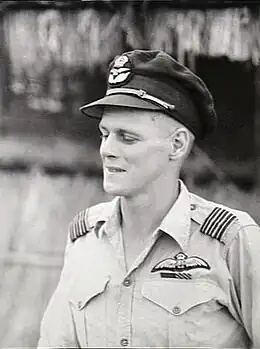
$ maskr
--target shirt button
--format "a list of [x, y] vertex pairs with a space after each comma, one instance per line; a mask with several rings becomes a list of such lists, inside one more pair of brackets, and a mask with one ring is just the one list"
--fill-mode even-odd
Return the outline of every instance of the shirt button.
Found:
[[123, 285], [126, 287], [129, 287], [132, 283], [131, 279], [127, 278], [123, 281]]
[[182, 309], [178, 306], [175, 306], [172, 311], [174, 311], [172, 312], [176, 315], [180, 314], [181, 310]]
[[197, 207], [196, 204], [191, 204], [190, 207], [192, 211], [196, 210]]
[[80, 309], [82, 305], [82, 301], [78, 301], [77, 305], [79, 309]]
[[128, 339], [126, 338], [122, 338], [120, 341], [121, 346], [128, 346]]

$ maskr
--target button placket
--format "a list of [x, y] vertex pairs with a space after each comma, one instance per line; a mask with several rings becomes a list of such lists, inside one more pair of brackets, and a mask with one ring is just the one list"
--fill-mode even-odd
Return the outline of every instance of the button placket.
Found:
[[127, 287], [131, 286], [132, 282], [133, 281], [129, 278], [125, 278], [127, 279], [124, 279], [123, 284], [126, 288]]
[[132, 344], [131, 331], [132, 307], [134, 299], [133, 295], [135, 287], [135, 283], [134, 272], [143, 262], [151, 250], [157, 240], [159, 236], [159, 230], [151, 238], [145, 249], [141, 252], [128, 271], [122, 283], [121, 295], [120, 296], [118, 312], [118, 318], [117, 343], [122, 346], [131, 346]]
[[117, 335], [118, 341], [118, 345], [126, 347], [130, 345], [131, 341], [131, 325], [132, 311], [132, 307], [134, 287], [134, 280], [127, 275], [122, 282], [121, 294], [119, 303], [118, 316], [118, 331]]

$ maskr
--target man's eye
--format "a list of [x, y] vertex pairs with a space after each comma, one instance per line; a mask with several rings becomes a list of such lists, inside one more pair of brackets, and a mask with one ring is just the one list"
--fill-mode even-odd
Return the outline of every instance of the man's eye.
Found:
[[121, 136], [122, 140], [126, 143], [131, 144], [137, 141], [137, 139], [133, 137], [128, 135], [122, 134]]

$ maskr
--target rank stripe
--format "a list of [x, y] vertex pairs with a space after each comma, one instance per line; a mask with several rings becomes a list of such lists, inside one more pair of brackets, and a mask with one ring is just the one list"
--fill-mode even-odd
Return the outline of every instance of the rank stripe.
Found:
[[218, 223], [218, 221], [222, 219], [222, 218], [225, 213], [226, 212], [222, 210], [218, 207], [216, 208], [215, 208], [207, 218], [201, 228], [202, 232], [208, 233], [208, 232], [213, 230], [213, 232], [215, 228]]
[[215, 215], [209, 223], [206, 229], [206, 232], [212, 232], [211, 235], [211, 236], [215, 238], [217, 229], [218, 229], [219, 222], [221, 222], [225, 215], [225, 212], [221, 212], [219, 211], [215, 213]]
[[218, 207], [216, 207], [207, 218], [201, 228], [201, 231], [206, 234], [210, 233], [212, 230], [211, 236], [214, 237], [214, 232], [218, 223], [218, 221], [222, 219], [222, 217], [225, 212], [221, 211], [222, 210]]
[[207, 217], [200, 228], [200, 230], [202, 233], [206, 233], [205, 232], [207, 229], [210, 222], [216, 211], [218, 211], [218, 207], [217, 209], [214, 209]]
[[77, 238], [86, 234], [89, 230], [89, 228], [87, 222], [87, 210], [83, 211], [81, 211], [73, 220], [69, 229], [70, 237], [71, 241], [74, 242]]
[[225, 211], [219, 211], [215, 218], [214, 223], [211, 225], [210, 230], [214, 232], [211, 236], [215, 238], [217, 238], [218, 232], [223, 223], [223, 221], [225, 221], [229, 214], [229, 212]]
[[201, 232], [214, 238], [220, 241], [221, 241], [222, 237], [224, 233], [228, 227], [233, 221], [237, 219], [237, 217], [232, 213], [222, 208], [218, 207], [216, 207], [209, 215], [206, 219], [202, 225], [200, 229]]
[[216, 217], [218, 220], [220, 217], [219, 212], [220, 214], [220, 207], [219, 209], [218, 207], [214, 209], [207, 218], [201, 228], [201, 231], [206, 233], [207, 231], [211, 229], [211, 228], [214, 223], [214, 218]]
[[187, 273], [172, 273], [174, 274], [168, 273], [162, 273], [164, 272], [160, 273], [161, 277], [164, 278], [169, 278], [180, 279], [184, 279], [188, 280], [192, 279], [192, 278], [191, 274]]
[[191, 279], [191, 278], [190, 274], [184, 273], [180, 275], [182, 275], [185, 279]]
[[226, 224], [225, 222], [221, 229], [216, 238], [220, 240], [221, 240], [222, 237], [225, 231], [230, 224], [235, 220], [236, 220], [236, 216], [235, 216], [231, 214], [230, 215], [226, 220]]

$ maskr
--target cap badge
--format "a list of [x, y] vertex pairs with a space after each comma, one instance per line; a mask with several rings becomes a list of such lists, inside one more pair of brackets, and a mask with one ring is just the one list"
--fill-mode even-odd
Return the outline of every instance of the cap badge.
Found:
[[109, 73], [108, 82], [111, 85], [116, 85], [125, 82], [130, 75], [131, 74], [130, 63], [129, 59], [126, 55], [122, 55], [116, 59], [112, 68]]

